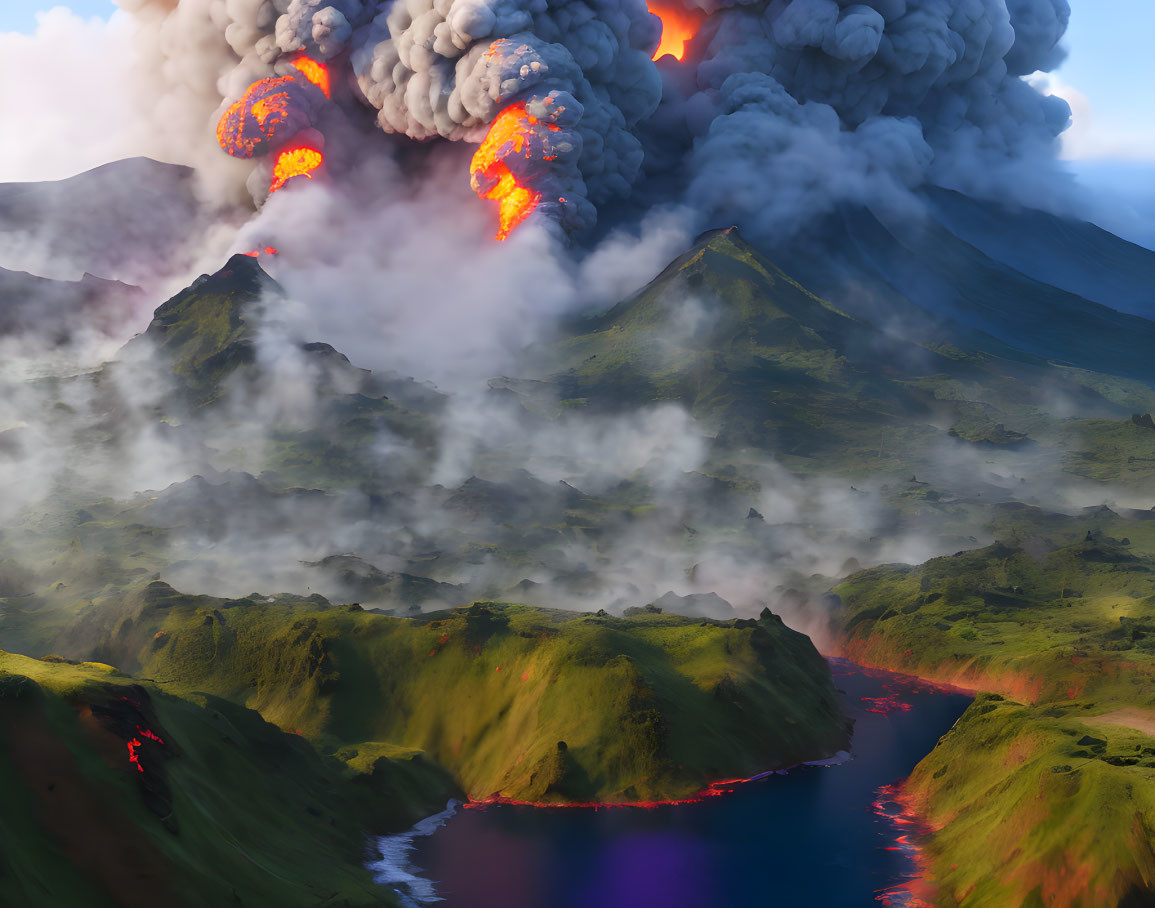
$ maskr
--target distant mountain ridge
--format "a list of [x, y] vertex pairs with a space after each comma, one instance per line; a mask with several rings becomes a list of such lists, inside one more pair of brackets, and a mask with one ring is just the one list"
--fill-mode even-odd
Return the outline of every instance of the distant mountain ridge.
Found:
[[201, 229], [202, 204], [196, 193], [193, 169], [140, 157], [112, 162], [63, 180], [0, 183], [0, 266], [63, 279], [81, 272], [138, 283], [153, 274]]
[[1040, 210], [982, 202], [950, 190], [930, 188], [925, 191], [935, 218], [956, 236], [993, 258], [1042, 283], [1047, 283], [1113, 309], [1147, 318], [1155, 318], [1155, 251], [1123, 239], [1087, 221], [1057, 216]]

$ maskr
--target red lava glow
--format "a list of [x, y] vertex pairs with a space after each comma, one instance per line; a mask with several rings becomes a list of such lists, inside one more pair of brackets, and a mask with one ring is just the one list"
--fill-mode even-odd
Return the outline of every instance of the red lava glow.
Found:
[[[472, 158], [470, 172], [475, 178], [480, 173], [484, 179], [483, 184], [491, 184], [487, 190], [477, 190], [480, 197], [498, 201], [499, 227], [495, 239], [502, 241], [534, 211], [541, 199], [541, 194], [521, 185], [503, 159], [510, 154], [529, 155], [529, 143], [526, 136], [527, 126], [537, 125], [537, 118], [527, 112], [523, 102], [511, 106], [502, 111], [491, 125], [488, 133]], [[559, 128], [550, 124], [552, 130]]]
[[905, 712], [911, 709], [911, 704], [901, 700], [890, 692], [884, 697], [865, 697], [861, 698], [867, 712], [885, 715], [898, 711]]
[[126, 743], [130, 762], [134, 764], [141, 773], [145, 772], [143, 766], [140, 762], [139, 755], [136, 749], [142, 746], [142, 742], [138, 739], [134, 738]]
[[139, 726], [137, 726], [138, 733], [152, 741], [163, 745], [165, 741], [149, 729], [143, 729]]
[[647, 5], [650, 13], [662, 20], [662, 30], [660, 43], [652, 58], [655, 61], [667, 54], [680, 61], [684, 58], [685, 45], [697, 32], [705, 16], [701, 10], [688, 11], [676, 0], [672, 2], [659, 2], [659, 0], [649, 0]]
[[302, 53], [291, 61], [291, 65], [295, 68], [310, 82], [320, 88], [327, 98], [331, 98], [330, 76], [326, 65], [315, 60]]
[[[140, 760], [140, 756], [138, 749], [142, 747], [143, 743], [139, 738], [135, 737], [126, 742], [126, 746], [130, 763], [136, 766], [139, 772], [144, 773], [144, 768]], [[155, 733], [148, 729], [143, 729], [138, 724], [137, 729], [139, 735], [147, 739], [163, 745], [164, 741]]]
[[278, 191], [290, 180], [297, 177], [313, 178], [313, 174], [323, 163], [323, 153], [317, 149], [309, 146], [298, 146], [285, 149], [280, 152], [274, 165], [272, 180], [270, 186], [270, 193]]
[[920, 693], [925, 692], [965, 694], [973, 697], [977, 690], [956, 685], [898, 672], [888, 669], [866, 665], [837, 657], [828, 658], [833, 676], [838, 677], [848, 673], [861, 674], [882, 681], [884, 689], [884, 696], [877, 698], [861, 698], [867, 705], [867, 711], [887, 713], [898, 710], [907, 711], [911, 706], [900, 698], [902, 693]]
[[261, 79], [249, 86], [244, 95], [226, 110], [217, 125], [216, 134], [220, 147], [232, 156], [244, 158], [251, 158], [267, 151], [267, 146], [281, 126], [289, 120], [291, 99], [287, 86], [294, 82], [294, 77], [287, 75], [281, 77]]
[[242, 253], [244, 255], [248, 257], [258, 258], [263, 254], [274, 255], [278, 255], [278, 250], [271, 246], [267, 246], [260, 250], [254, 250]]
[[494, 805], [517, 806], [540, 808], [583, 809], [613, 809], [628, 808], [649, 809], [701, 803], [709, 798], [722, 796], [733, 793], [738, 786], [765, 778], [773, 773], [771, 771], [747, 778], [716, 781], [710, 784], [696, 795], [682, 799], [618, 802], [566, 802], [560, 803], [528, 801], [496, 796], [480, 800], [471, 800], [463, 804], [463, 809], [482, 809]]
[[874, 813], [898, 833], [886, 850], [901, 852], [910, 860], [914, 868], [911, 874], [897, 885], [876, 891], [874, 900], [887, 908], [933, 908], [933, 889], [929, 876], [929, 864], [919, 840], [929, 834], [929, 829], [919, 818], [899, 783], [883, 786], [877, 790], [876, 797], [871, 806]]

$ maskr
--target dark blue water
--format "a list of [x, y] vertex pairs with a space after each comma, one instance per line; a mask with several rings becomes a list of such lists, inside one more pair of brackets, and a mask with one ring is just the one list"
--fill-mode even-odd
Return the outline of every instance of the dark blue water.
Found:
[[910, 855], [894, 847], [899, 831], [872, 808], [881, 787], [904, 779], [968, 706], [969, 697], [909, 685], [884, 673], [866, 674], [846, 662], [835, 662], [836, 681], [856, 722], [851, 761], [833, 767], [804, 767], [742, 786], [735, 793], [694, 804], [655, 808], [557, 809], [505, 806], [460, 811], [433, 835], [416, 839], [412, 861], [449, 908], [767, 908], [878, 906], [877, 895], [912, 875]]

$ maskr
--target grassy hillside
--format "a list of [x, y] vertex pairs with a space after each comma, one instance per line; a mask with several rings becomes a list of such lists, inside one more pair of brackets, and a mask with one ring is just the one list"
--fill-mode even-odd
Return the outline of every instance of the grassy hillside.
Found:
[[363, 865], [367, 832], [398, 828], [440, 807], [454, 789], [430, 767], [398, 791], [400, 777], [414, 773], [408, 761], [398, 761], [390, 784], [385, 766], [360, 765], [357, 772], [317, 753], [301, 738], [281, 732], [254, 712], [204, 693], [177, 697], [101, 664], [42, 661], [0, 652], [0, 888], [3, 904], [49, 906], [175, 905], [379, 906], [395, 903], [391, 891], [375, 885]]
[[354, 762], [386, 745], [417, 749], [448, 770], [471, 798], [505, 797], [533, 801], [650, 800], [689, 796], [716, 779], [744, 776], [832, 753], [848, 744], [847, 730], [827, 666], [805, 636], [789, 630], [767, 611], [759, 621], [715, 622], [646, 611], [629, 618], [562, 612], [496, 603], [480, 603], [415, 619], [395, 618], [312, 600], [250, 598], [230, 601], [184, 596], [157, 581], [118, 605], [104, 604], [60, 642], [72, 652], [86, 647], [171, 689], [204, 691], [251, 707], [285, 730], [298, 731], [325, 751]]
[[[1030, 346], [1007, 344], [958, 324], [939, 324], [931, 334], [903, 333], [907, 326], [894, 309], [903, 299], [892, 287], [874, 314], [896, 322], [885, 330], [846, 314], [787, 274], [792, 264], [808, 271], [802, 259], [772, 263], [731, 229], [707, 234], [637, 295], [596, 318], [573, 325], [571, 336], [549, 348], [553, 386], [564, 407], [614, 411], [654, 400], [679, 400], [716, 435], [715, 457], [733, 459], [742, 448], [768, 450], [797, 472], [851, 475], [908, 475], [937, 471], [946, 457], [1015, 450], [1024, 470], [1051, 469], [1054, 459], [1070, 452], [1070, 472], [1081, 475], [1103, 471], [1095, 464], [1114, 461], [1131, 414], [1155, 408], [1155, 394], [1140, 382], [1111, 374], [1119, 359], [1101, 358], [1098, 373], [1049, 362]], [[1056, 319], [1069, 338], [1085, 328]], [[1126, 456], [1139, 455], [1145, 436], [1137, 436]], [[846, 285], [839, 285], [828, 299], [846, 298]], [[1121, 478], [1144, 481], [1149, 477], [1129, 473]]]
[[[848, 285], [861, 278], [865, 286], [885, 287], [923, 309], [994, 337], [1011, 346], [1044, 359], [1150, 382], [1155, 376], [1147, 351], [1155, 340], [1155, 323], [1061, 288], [1066, 264], [1056, 250], [1064, 244], [1056, 241], [1048, 253], [1060, 263], [1052, 267], [1056, 284], [1036, 279], [984, 253], [932, 219], [914, 224], [885, 224], [869, 212], [847, 213], [829, 246]], [[1132, 253], [1121, 258], [1140, 275], [1152, 267], [1149, 252], [1132, 246]], [[1110, 300], [1112, 279], [1107, 278], [1096, 295]], [[1096, 260], [1093, 274], [1109, 270], [1108, 257]], [[1071, 258], [1070, 267], [1075, 268], [1085, 252]]]
[[[941, 905], [1006, 905], [1089, 906], [1150, 903], [1155, 895], [1155, 560], [1150, 556], [1147, 524], [1108, 512], [1079, 520], [1018, 515], [1013, 524], [1047, 530], [1052, 536], [1027, 535], [977, 551], [933, 560], [919, 567], [887, 566], [859, 573], [837, 588], [845, 603], [845, 654], [863, 662], [986, 691], [910, 777], [908, 792], [936, 832], [929, 847]], [[1145, 539], [1115, 538], [1093, 528], [1096, 523], [1137, 528]]]

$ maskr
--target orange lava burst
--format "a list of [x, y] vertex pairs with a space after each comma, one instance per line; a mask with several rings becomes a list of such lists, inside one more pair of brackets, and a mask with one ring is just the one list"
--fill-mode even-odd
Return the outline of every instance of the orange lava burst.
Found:
[[290, 180], [296, 177], [303, 177], [312, 179], [314, 173], [324, 161], [322, 152], [310, 146], [299, 146], [282, 150], [278, 155], [274, 166], [273, 175], [270, 187], [270, 193], [278, 191]]
[[659, 17], [662, 22], [662, 31], [660, 43], [652, 58], [655, 61], [666, 55], [671, 55], [677, 60], [682, 60], [685, 52], [685, 44], [697, 33], [705, 14], [700, 10], [688, 11], [676, 0], [669, 3], [656, 0], [648, 0], [648, 9], [650, 13]]
[[527, 127], [537, 123], [537, 119], [527, 112], [524, 104], [520, 103], [504, 109], [493, 122], [484, 140], [473, 156], [470, 168], [471, 175], [481, 174], [494, 184], [486, 191], [478, 193], [481, 197], [497, 201], [499, 206], [499, 227], [495, 239], [503, 240], [534, 211], [541, 199], [540, 194], [520, 184], [503, 159], [509, 152], [527, 154]]
[[321, 89], [327, 98], [331, 98], [330, 79], [327, 65], [313, 59], [302, 53], [291, 61], [291, 65], [297, 69], [306, 79]]
[[216, 131], [218, 142], [225, 151], [236, 157], [250, 158], [261, 152], [262, 147], [289, 116], [290, 94], [284, 88], [294, 81], [292, 75], [259, 80], [249, 87], [241, 98], [229, 107], [218, 123]]

